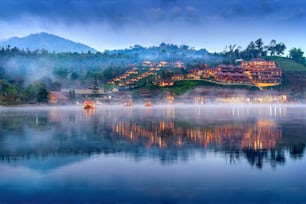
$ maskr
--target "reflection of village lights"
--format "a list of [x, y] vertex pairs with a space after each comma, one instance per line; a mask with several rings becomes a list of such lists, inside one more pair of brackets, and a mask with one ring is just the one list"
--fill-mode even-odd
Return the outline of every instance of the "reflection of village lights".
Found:
[[165, 128], [165, 121], [161, 121], [160, 124], [160, 129], [162, 132]]
[[209, 145], [228, 145], [233, 148], [237, 147], [257, 150], [274, 148], [281, 136], [281, 130], [274, 121], [260, 120], [253, 124], [239, 124], [235, 123], [229, 124], [224, 124], [219, 126], [198, 128], [175, 128], [174, 120], [170, 122], [163, 120], [156, 124], [150, 122], [150, 125], [143, 126], [127, 122], [120, 122], [115, 126], [113, 126], [113, 130], [117, 132], [117, 134], [135, 142], [136, 142], [143, 137], [147, 137], [148, 139], [145, 145], [147, 147], [157, 145], [161, 148], [173, 145], [179, 147], [184, 146], [184, 137], [189, 141], [191, 141], [195, 144], [200, 144], [205, 148]]
[[178, 147], [182, 146], [183, 142], [182, 143], [182, 138], [180, 136], [177, 143]]
[[274, 114], [276, 117], [277, 114], [276, 107], [274, 107]]

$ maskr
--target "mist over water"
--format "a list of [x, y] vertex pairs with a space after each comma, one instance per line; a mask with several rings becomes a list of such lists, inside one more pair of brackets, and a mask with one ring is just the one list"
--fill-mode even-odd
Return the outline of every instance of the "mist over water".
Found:
[[[242, 202], [306, 202], [303, 195], [305, 172], [300, 170], [306, 168], [305, 154], [306, 132], [304, 125], [306, 121], [306, 112], [305, 105], [260, 105], [242, 104], [220, 105], [207, 104], [203, 106], [163, 105], [146, 108], [140, 105], [131, 107], [115, 106], [99, 106], [92, 110], [84, 110], [79, 106], [55, 106], [0, 108], [0, 180], [0, 202], [37, 202], [42, 199], [45, 203], [64, 202], [130, 202], [134, 203], [153, 202]], [[269, 193], [269, 198], [265, 197]]]

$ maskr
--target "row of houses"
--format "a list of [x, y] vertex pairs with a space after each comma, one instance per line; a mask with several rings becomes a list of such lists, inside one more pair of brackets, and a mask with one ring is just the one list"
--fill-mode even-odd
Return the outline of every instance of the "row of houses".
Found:
[[186, 77], [182, 74], [177, 74], [173, 75], [170, 79], [157, 79], [153, 81], [153, 83], [154, 85], [164, 87], [169, 86], [173, 86], [175, 81], [184, 80], [185, 78]]
[[175, 81], [182, 80], [186, 77], [182, 74], [176, 74], [171, 77], [172, 78], [166, 79], [160, 79], [157, 75], [158, 71], [160, 71], [160, 67], [149, 67], [147, 71], [144, 69], [134, 68], [125, 72], [125, 73], [109, 81], [108, 84], [113, 85], [118, 85], [119, 87], [132, 86], [136, 84], [141, 80], [145, 79], [151, 76], [157, 76], [157, 79], [153, 81], [153, 84], [156, 85], [164, 87], [165, 86], [173, 86]]
[[128, 78], [132, 75], [137, 75], [139, 73], [138, 68], [132, 68], [132, 69], [127, 71], [123, 74], [115, 78], [108, 82], [108, 84], [115, 84], [115, 82], [119, 82]]
[[138, 68], [133, 68], [133, 70], [129, 70], [125, 73], [122, 75], [115, 78], [107, 83], [113, 85], [117, 83], [119, 87], [130, 86], [134, 85], [141, 80], [142, 80], [150, 76], [152, 76], [156, 74], [156, 71], [154, 70], [150, 70], [142, 73], [138, 72]]
[[200, 69], [196, 69], [190, 70], [187, 76], [188, 79], [192, 79], [196, 80], [203, 79], [211, 79], [221, 83], [228, 84], [235, 84], [254, 85], [260, 88], [270, 86], [280, 85], [282, 77], [282, 72], [280, 67], [278, 67], [274, 61], [268, 61], [261, 59], [256, 58], [248, 62], [246, 61], [241, 62], [241, 65], [233, 66], [235, 65], [220, 65], [214, 68], [210, 68], [206, 67]]
[[[269, 86], [273, 86], [277, 85], [281, 83], [282, 76], [282, 72], [280, 67], [278, 67], [274, 61], [267, 61], [263, 59], [254, 59], [248, 62], [244, 61], [239, 65], [235, 66], [233, 65], [220, 65], [216, 67], [210, 67], [204, 66], [197, 69], [193, 69], [189, 70], [187, 74], [174, 74], [171, 78], [163, 79], [158, 78], [152, 83], [162, 87], [169, 86], [173, 86], [175, 81], [187, 79], [195, 80], [208, 79], [221, 83], [226, 84], [232, 84], [251, 85], [256, 86], [260, 88]], [[122, 75], [110, 81], [109, 84], [115, 84], [117, 81], [119, 86], [133, 85], [140, 80], [145, 78], [151, 75], [157, 75], [157, 72], [161, 69], [158, 67], [150, 67], [148, 71], [139, 75], [137, 67], [128, 71]], [[153, 64], [149, 61], [144, 61], [144, 65], [153, 66]], [[166, 62], [162, 61], [160, 66], [166, 65]], [[132, 73], [134, 76], [131, 77]]]

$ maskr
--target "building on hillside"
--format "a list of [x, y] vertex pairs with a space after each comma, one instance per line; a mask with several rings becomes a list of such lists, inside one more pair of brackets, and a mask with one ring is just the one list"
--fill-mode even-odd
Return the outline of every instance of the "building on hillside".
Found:
[[147, 60], [145, 60], [144, 62], [143, 60], [142, 66], [149, 67], [153, 67], [153, 63], [151, 61]]
[[63, 93], [56, 91], [50, 91], [48, 97], [49, 98], [48, 102], [52, 104], [63, 104], [68, 102], [68, 97], [66, 97]]
[[133, 74], [136, 75], [138, 74], [138, 68], [137, 71], [134, 67], [134, 69], [128, 70], [126, 73], [129, 75]]
[[258, 87], [261, 89], [262, 87], [273, 86], [277, 85], [281, 83], [282, 76], [282, 72], [280, 68], [276, 64], [274, 61], [268, 61], [261, 59], [256, 58], [250, 61], [242, 61], [241, 66], [225, 65], [219, 65], [215, 70], [215, 74], [212, 69], [205, 71], [202, 77], [207, 78], [214, 76], [215, 80], [222, 83], [232, 84], [236, 84], [253, 85]]
[[202, 74], [203, 76], [204, 70], [205, 69], [192, 69], [188, 71], [187, 76], [188, 79], [192, 79], [197, 80], [201, 79]]
[[184, 79], [184, 75], [182, 74], [176, 74], [172, 76], [171, 79], [174, 80], [183, 80]]
[[206, 67], [203, 72], [202, 77], [202, 78], [206, 79], [211, 77], [215, 78], [217, 70], [216, 72], [216, 68], [212, 67]]
[[224, 83], [233, 84], [242, 84], [251, 85], [252, 83], [249, 78], [247, 74], [246, 74], [241, 66], [225, 65], [219, 65], [216, 70], [215, 79], [220, 82]]
[[161, 69], [158, 67], [151, 67], [150, 66], [149, 71], [159, 71]]
[[178, 61], [174, 63], [174, 68], [185, 68], [184, 63], [180, 61]]
[[166, 61], [160, 61], [158, 65], [158, 67], [168, 67], [169, 65], [170, 64]]
[[186, 77], [189, 79], [194, 79], [196, 77], [195, 73], [188, 73]]
[[118, 85], [119, 87], [126, 86], [126, 83], [121, 81], [121, 83], [120, 81]]
[[172, 80], [166, 79], [162, 79], [164, 80], [157, 80], [152, 83], [155, 85], [157, 85], [162, 87], [169, 86], [173, 86], [174, 85], [174, 81]]
[[115, 83], [115, 81], [113, 80], [111, 80], [107, 82], [107, 84], [112, 85], [116, 84]]
[[263, 59], [262, 59], [257, 58], [250, 61], [245, 61], [241, 62], [241, 66], [246, 74], [247, 74], [249, 78], [252, 82], [255, 85], [261, 88], [262, 87], [272, 86], [279, 85], [281, 82], [282, 76], [282, 72], [280, 67], [278, 67], [274, 61], [267, 61]]

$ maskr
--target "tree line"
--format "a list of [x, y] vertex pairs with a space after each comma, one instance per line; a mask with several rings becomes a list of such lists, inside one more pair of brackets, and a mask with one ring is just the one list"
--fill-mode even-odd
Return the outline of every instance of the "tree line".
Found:
[[249, 60], [254, 58], [265, 57], [269, 55], [271, 56], [275, 56], [275, 55], [279, 56], [283, 55], [285, 50], [286, 50], [286, 46], [285, 44], [281, 42], [279, 43], [278, 44], [276, 40], [271, 40], [269, 44], [270, 45], [264, 45], [264, 41], [260, 38], [258, 39], [250, 42], [244, 50], [241, 46], [237, 46], [236, 44], [228, 45], [223, 52], [224, 58], [225, 56], [224, 62], [231, 64], [232, 64], [238, 59]]
[[[247, 45], [245, 49], [244, 49], [240, 46], [235, 45], [237, 44], [232, 44], [225, 47], [225, 49], [222, 54], [223, 54], [224, 58], [223, 62], [227, 64], [234, 64], [236, 60], [241, 59], [246, 60], [250, 60], [254, 58], [263, 58], [269, 56], [283, 56], [287, 48], [285, 44], [281, 42], [278, 43], [276, 40], [272, 39], [268, 45], [265, 45], [261, 37], [258, 40], [252, 41]], [[293, 48], [289, 50], [289, 53], [288, 57], [297, 62], [302, 64], [306, 66], [306, 60], [305, 62], [304, 52], [299, 48]]]

